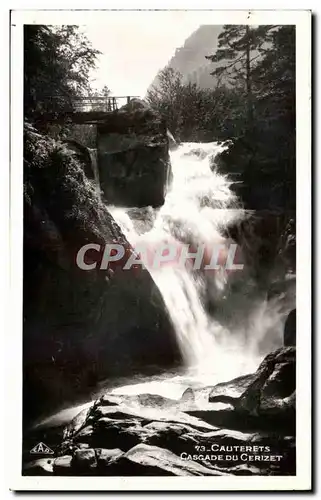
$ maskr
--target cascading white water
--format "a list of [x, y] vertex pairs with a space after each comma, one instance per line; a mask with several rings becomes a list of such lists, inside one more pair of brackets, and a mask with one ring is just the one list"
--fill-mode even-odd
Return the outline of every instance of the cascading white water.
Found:
[[[157, 269], [148, 268], [162, 295], [175, 329], [178, 342], [187, 367], [195, 373], [210, 374], [220, 381], [254, 370], [262, 357], [256, 354], [254, 346], [266, 330], [273, 328], [281, 337], [282, 325], [278, 312], [274, 308], [274, 314], [268, 311], [269, 321], [265, 319], [266, 302], [250, 299], [251, 309], [243, 313], [247, 316], [247, 322], [240, 318], [235, 318], [234, 326], [228, 328], [206, 312], [202, 299], [204, 288], [203, 280], [189, 269], [175, 266], [164, 266]], [[156, 212], [153, 227], [146, 232], [136, 230], [135, 225], [124, 208], [109, 207], [114, 217], [133, 246], [141, 242], [156, 245], [166, 241], [202, 243], [209, 247], [224, 242], [223, 229], [244, 216], [244, 211], [238, 205], [236, 197], [230, 188], [230, 182], [227, 177], [211, 169], [215, 156], [226, 147], [215, 143], [200, 144], [194, 143], [184, 143], [171, 153], [171, 162], [173, 174], [172, 184], [169, 186], [164, 205]], [[223, 270], [210, 276], [212, 289], [224, 308], [225, 290], [228, 277]], [[233, 309], [233, 303], [228, 306]]]

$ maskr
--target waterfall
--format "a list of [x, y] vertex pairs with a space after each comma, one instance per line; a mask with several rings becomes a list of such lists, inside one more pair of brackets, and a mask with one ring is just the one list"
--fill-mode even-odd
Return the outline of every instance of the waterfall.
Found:
[[[239, 275], [231, 277], [223, 268], [204, 277], [204, 273], [197, 273], [189, 268], [168, 265], [156, 269], [148, 267], [150, 274], [160, 290], [176, 332], [177, 339], [186, 367], [195, 372], [216, 374], [218, 381], [231, 378], [255, 369], [265, 353], [258, 353], [257, 346], [268, 333], [273, 331], [274, 338], [270, 340], [270, 344], [280, 346], [283, 327], [282, 316], [277, 304], [270, 306], [265, 299], [245, 292], [247, 273], [238, 271]], [[226, 244], [227, 240], [224, 231], [229, 225], [238, 221], [246, 216], [231, 188], [231, 183], [227, 177], [219, 172], [215, 166], [215, 156], [227, 147], [216, 143], [184, 143], [170, 153], [173, 176], [172, 182], [168, 189], [164, 204], [160, 209], [155, 210], [153, 226], [144, 228], [144, 213], [140, 222], [131, 217], [129, 208], [108, 207], [129, 241], [134, 247], [141, 242], [154, 246], [163, 242], [202, 244], [208, 249], [217, 244]], [[204, 302], [205, 286], [216, 299], [219, 309], [228, 311], [231, 321], [226, 324], [207, 311]], [[229, 295], [229, 280], [241, 280], [241, 287], [236, 297]], [[242, 298], [243, 308], [242, 315], [233, 314], [233, 300], [236, 304]]]
[[93, 175], [95, 184], [99, 198], [100, 199], [101, 199], [100, 180], [99, 176], [99, 172], [97, 160], [97, 153], [98, 155], [97, 149], [94, 149], [88, 148], [91, 160]]

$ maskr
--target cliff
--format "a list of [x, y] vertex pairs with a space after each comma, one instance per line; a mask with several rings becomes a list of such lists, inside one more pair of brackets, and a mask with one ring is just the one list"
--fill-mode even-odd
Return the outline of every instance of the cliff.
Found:
[[97, 125], [97, 140], [99, 175], [104, 198], [111, 204], [118, 206], [139, 207], [150, 206], [157, 207], [163, 205], [166, 186], [170, 174], [169, 147], [169, 139], [164, 121], [142, 101], [133, 99], [129, 104], [108, 115], [108, 119]]
[[96, 187], [85, 175], [83, 167], [73, 152], [64, 145], [38, 133], [31, 126], [26, 126], [24, 149], [24, 280], [23, 357], [24, 415], [26, 420], [88, 394], [95, 388], [99, 380], [119, 375], [125, 376], [140, 371], [156, 370], [160, 367], [170, 366], [180, 361], [174, 334], [159, 292], [147, 271], [133, 269], [125, 271], [119, 266], [112, 271], [78, 269], [76, 262], [76, 254], [85, 243], [96, 243], [103, 247], [107, 243], [121, 243], [131, 250], [130, 246], [106, 207], [100, 200]]
[[[168, 61], [168, 66], [180, 72], [183, 76], [183, 83], [195, 83], [201, 88], [214, 88], [216, 83], [215, 78], [209, 74], [215, 69], [215, 64], [207, 60], [205, 56], [215, 53], [218, 43], [218, 37], [223, 27], [220, 25], [202, 25], [187, 38], [183, 46], [176, 49], [174, 56]], [[157, 85], [157, 74], [150, 86]]]

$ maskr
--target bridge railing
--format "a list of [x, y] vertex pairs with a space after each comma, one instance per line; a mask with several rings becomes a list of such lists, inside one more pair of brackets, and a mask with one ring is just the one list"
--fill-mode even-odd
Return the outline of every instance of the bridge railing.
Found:
[[97, 111], [112, 112], [129, 103], [131, 99], [138, 97], [139, 96], [87, 96], [73, 99], [73, 107], [75, 111], [79, 111], [83, 112], [90, 111]]

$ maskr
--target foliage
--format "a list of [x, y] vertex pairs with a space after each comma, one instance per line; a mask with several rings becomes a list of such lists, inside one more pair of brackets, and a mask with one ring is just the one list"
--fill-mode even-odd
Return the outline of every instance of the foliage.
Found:
[[60, 26], [26, 25], [24, 29], [24, 108], [25, 118], [32, 122], [41, 123], [41, 117], [47, 113], [55, 114], [64, 109], [72, 109], [74, 97], [86, 94], [89, 90], [89, 77], [91, 69], [95, 66], [96, 58], [99, 52], [93, 48], [85, 35], [80, 32], [77, 26]]
[[256, 27], [234, 26], [224, 26], [216, 53], [208, 57], [215, 66], [213, 72], [213, 89], [199, 89], [197, 85], [183, 82], [183, 76], [168, 67], [159, 75], [157, 88], [153, 88], [148, 94], [149, 103], [164, 117], [175, 138], [185, 141], [211, 141], [231, 139], [229, 149], [216, 158], [216, 165], [231, 177], [234, 182], [233, 187], [245, 207], [256, 211], [259, 222], [255, 224], [259, 242], [257, 255], [260, 272], [278, 259], [290, 256], [288, 269], [295, 269], [295, 244], [296, 169], [295, 90], [295, 28], [291, 26], [265, 26]]
[[28, 225], [28, 218], [34, 209], [46, 211], [47, 218], [53, 221], [56, 226], [60, 228], [61, 236], [72, 240], [81, 239], [85, 240], [91, 235], [93, 241], [95, 237], [100, 243], [104, 241], [103, 227], [107, 227], [110, 217], [105, 205], [100, 201], [96, 187], [85, 175], [83, 166], [77, 159], [76, 155], [60, 142], [46, 135], [39, 134], [31, 125], [26, 123], [24, 129], [24, 176], [25, 224]]
[[65, 138], [69, 139], [73, 139], [85, 146], [92, 149], [96, 149], [96, 139], [97, 133], [95, 125], [87, 124], [72, 124], [69, 128]]
[[243, 198], [248, 205], [254, 208], [269, 208], [295, 210], [295, 32], [292, 26], [282, 26], [269, 32], [269, 46], [265, 49], [262, 57], [251, 71], [254, 110], [253, 121], [243, 132], [236, 135], [233, 147], [224, 155], [227, 170], [234, 164], [240, 170], [243, 186], [241, 190]]
[[218, 36], [218, 48], [214, 55], [204, 56], [214, 63], [218, 63], [211, 74], [220, 82], [222, 78], [234, 87], [238, 87], [241, 90], [246, 90], [251, 70], [252, 63], [260, 57], [261, 53], [268, 42], [268, 37], [269, 31], [274, 27], [266, 25], [257, 27], [246, 25], [224, 25], [222, 33]]
[[234, 130], [237, 125], [242, 114], [242, 101], [234, 90], [224, 87], [213, 89], [201, 89], [194, 83], [183, 83], [183, 76], [171, 68], [167, 67], [158, 74], [158, 84], [148, 91], [147, 100], [153, 109], [159, 113], [166, 122], [169, 129], [174, 135], [177, 140], [186, 141], [212, 141], [218, 138], [226, 139], [234, 135]]
[[182, 103], [183, 105], [182, 92], [183, 86], [181, 73], [180, 73], [169, 67], [167, 67], [159, 73], [158, 78], [159, 83], [147, 92], [147, 100], [154, 110], [158, 111], [161, 116], [165, 119], [168, 127], [174, 134], [178, 132], [181, 123], [182, 113]]
[[[158, 76], [158, 84], [149, 91], [147, 98], [152, 107], [158, 111], [167, 122], [169, 128], [176, 138], [185, 141], [209, 141], [231, 139], [233, 144], [228, 151], [222, 154], [219, 165], [240, 182], [235, 187], [247, 207], [256, 209], [295, 210], [295, 31], [293, 26], [273, 26], [269, 25], [254, 27], [225, 25], [219, 37], [218, 50], [211, 56], [207, 56], [216, 66], [213, 71], [213, 89], [200, 89], [196, 84], [184, 83], [182, 75], [171, 68], [166, 68]], [[224, 74], [225, 86], [219, 83]]]

